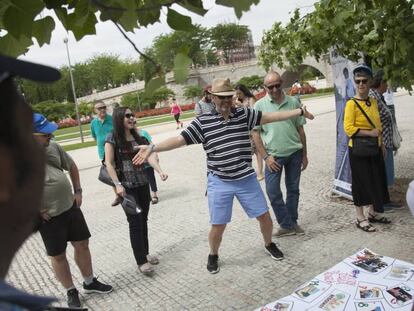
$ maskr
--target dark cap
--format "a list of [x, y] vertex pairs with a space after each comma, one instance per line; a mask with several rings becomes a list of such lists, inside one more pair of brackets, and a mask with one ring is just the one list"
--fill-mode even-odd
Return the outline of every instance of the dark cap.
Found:
[[357, 75], [355, 74], [362, 72], [372, 77], [372, 69], [370, 67], [365, 64], [358, 64], [353, 70], [353, 75]]
[[126, 194], [123, 198], [122, 204], [121, 202], [122, 207], [126, 213], [132, 215], [136, 215], [142, 212], [141, 208], [139, 206], [136, 202], [133, 196], [131, 195]]
[[4, 75], [13, 76], [19, 76], [19, 77], [39, 82], [53, 82], [59, 80], [61, 76], [60, 72], [56, 69], [48, 66], [38, 64], [16, 59], [11, 57], [0, 54], [0, 76]]

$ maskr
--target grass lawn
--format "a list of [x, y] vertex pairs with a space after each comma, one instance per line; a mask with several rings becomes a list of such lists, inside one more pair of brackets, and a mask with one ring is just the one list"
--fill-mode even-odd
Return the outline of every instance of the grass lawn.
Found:
[[88, 141], [90, 142], [78, 143], [67, 145], [62, 146], [65, 151], [75, 150], [78, 149], [94, 146], [96, 146], [96, 142], [94, 141]]

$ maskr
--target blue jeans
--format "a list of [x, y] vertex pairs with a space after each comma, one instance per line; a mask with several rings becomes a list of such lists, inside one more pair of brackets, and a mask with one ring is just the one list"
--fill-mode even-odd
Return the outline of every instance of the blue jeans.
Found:
[[[271, 172], [266, 165], [265, 172], [266, 191], [277, 220], [281, 228], [288, 229], [293, 229], [297, 223], [298, 215], [299, 187], [302, 163], [302, 148], [287, 157], [279, 157], [276, 161], [280, 164], [281, 168], [279, 171]], [[283, 169], [285, 170], [285, 182], [287, 191], [286, 204], [284, 200], [280, 185], [281, 177]]]

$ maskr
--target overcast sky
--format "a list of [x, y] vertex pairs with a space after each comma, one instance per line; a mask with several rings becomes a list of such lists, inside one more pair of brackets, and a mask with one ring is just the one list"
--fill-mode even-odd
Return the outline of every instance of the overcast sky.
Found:
[[[69, 37], [69, 49], [72, 64], [84, 61], [96, 54], [103, 53], [110, 53], [118, 55], [125, 59], [130, 59], [137, 58], [137, 54], [129, 43], [122, 36], [113, 24], [109, 22], [96, 24], [96, 35], [88, 35], [78, 42], [76, 42], [74, 37], [71, 33], [68, 35], [61, 24], [58, 21], [56, 28], [52, 35], [51, 43], [42, 47], [32, 46], [26, 54], [20, 58], [60, 67], [58, 66], [67, 65], [67, 56], [63, 39]], [[225, 22], [237, 22], [243, 25], [247, 25], [252, 32], [255, 45], [259, 45], [264, 30], [270, 29], [274, 22], [279, 21], [283, 23], [288, 22], [292, 11], [297, 7], [301, 8], [301, 13], [307, 13], [313, 10], [313, 4], [317, 1], [313, 0], [292, 0], [287, 1], [275, 0], [261, 0], [257, 6], [252, 6], [251, 10], [243, 15], [238, 22], [233, 9], [215, 5], [213, 0], [203, 0], [204, 7], [210, 11], [203, 17], [191, 13], [174, 4], [173, 8], [192, 17], [193, 23], [197, 23], [207, 27], [211, 27], [217, 24]], [[161, 22], [145, 28], [137, 30], [135, 33], [129, 33], [129, 37], [133, 40], [139, 49], [150, 46], [153, 39], [160, 34], [167, 33], [171, 31], [166, 22], [165, 10], [161, 15]]]

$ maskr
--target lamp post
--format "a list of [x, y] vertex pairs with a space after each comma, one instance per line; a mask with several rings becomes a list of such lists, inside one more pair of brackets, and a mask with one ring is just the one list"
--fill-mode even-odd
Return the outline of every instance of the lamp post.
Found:
[[[139, 90], [137, 90], [137, 102], [138, 106], [137, 104], [138, 111], [141, 111], [141, 106], [140, 101]], [[136, 82], [135, 73], [131, 73], [132, 81], [132, 82]]]
[[79, 128], [80, 135], [81, 139], [81, 142], [84, 143], [84, 139], [83, 135], [82, 126], [80, 120], [78, 105], [75, 89], [74, 79], [73, 78], [71, 64], [68, 46], [68, 38], [66, 38], [63, 40], [66, 46], [68, 61], [69, 67], [69, 71], [71, 82], [72, 89], [75, 106], [76, 116]]

